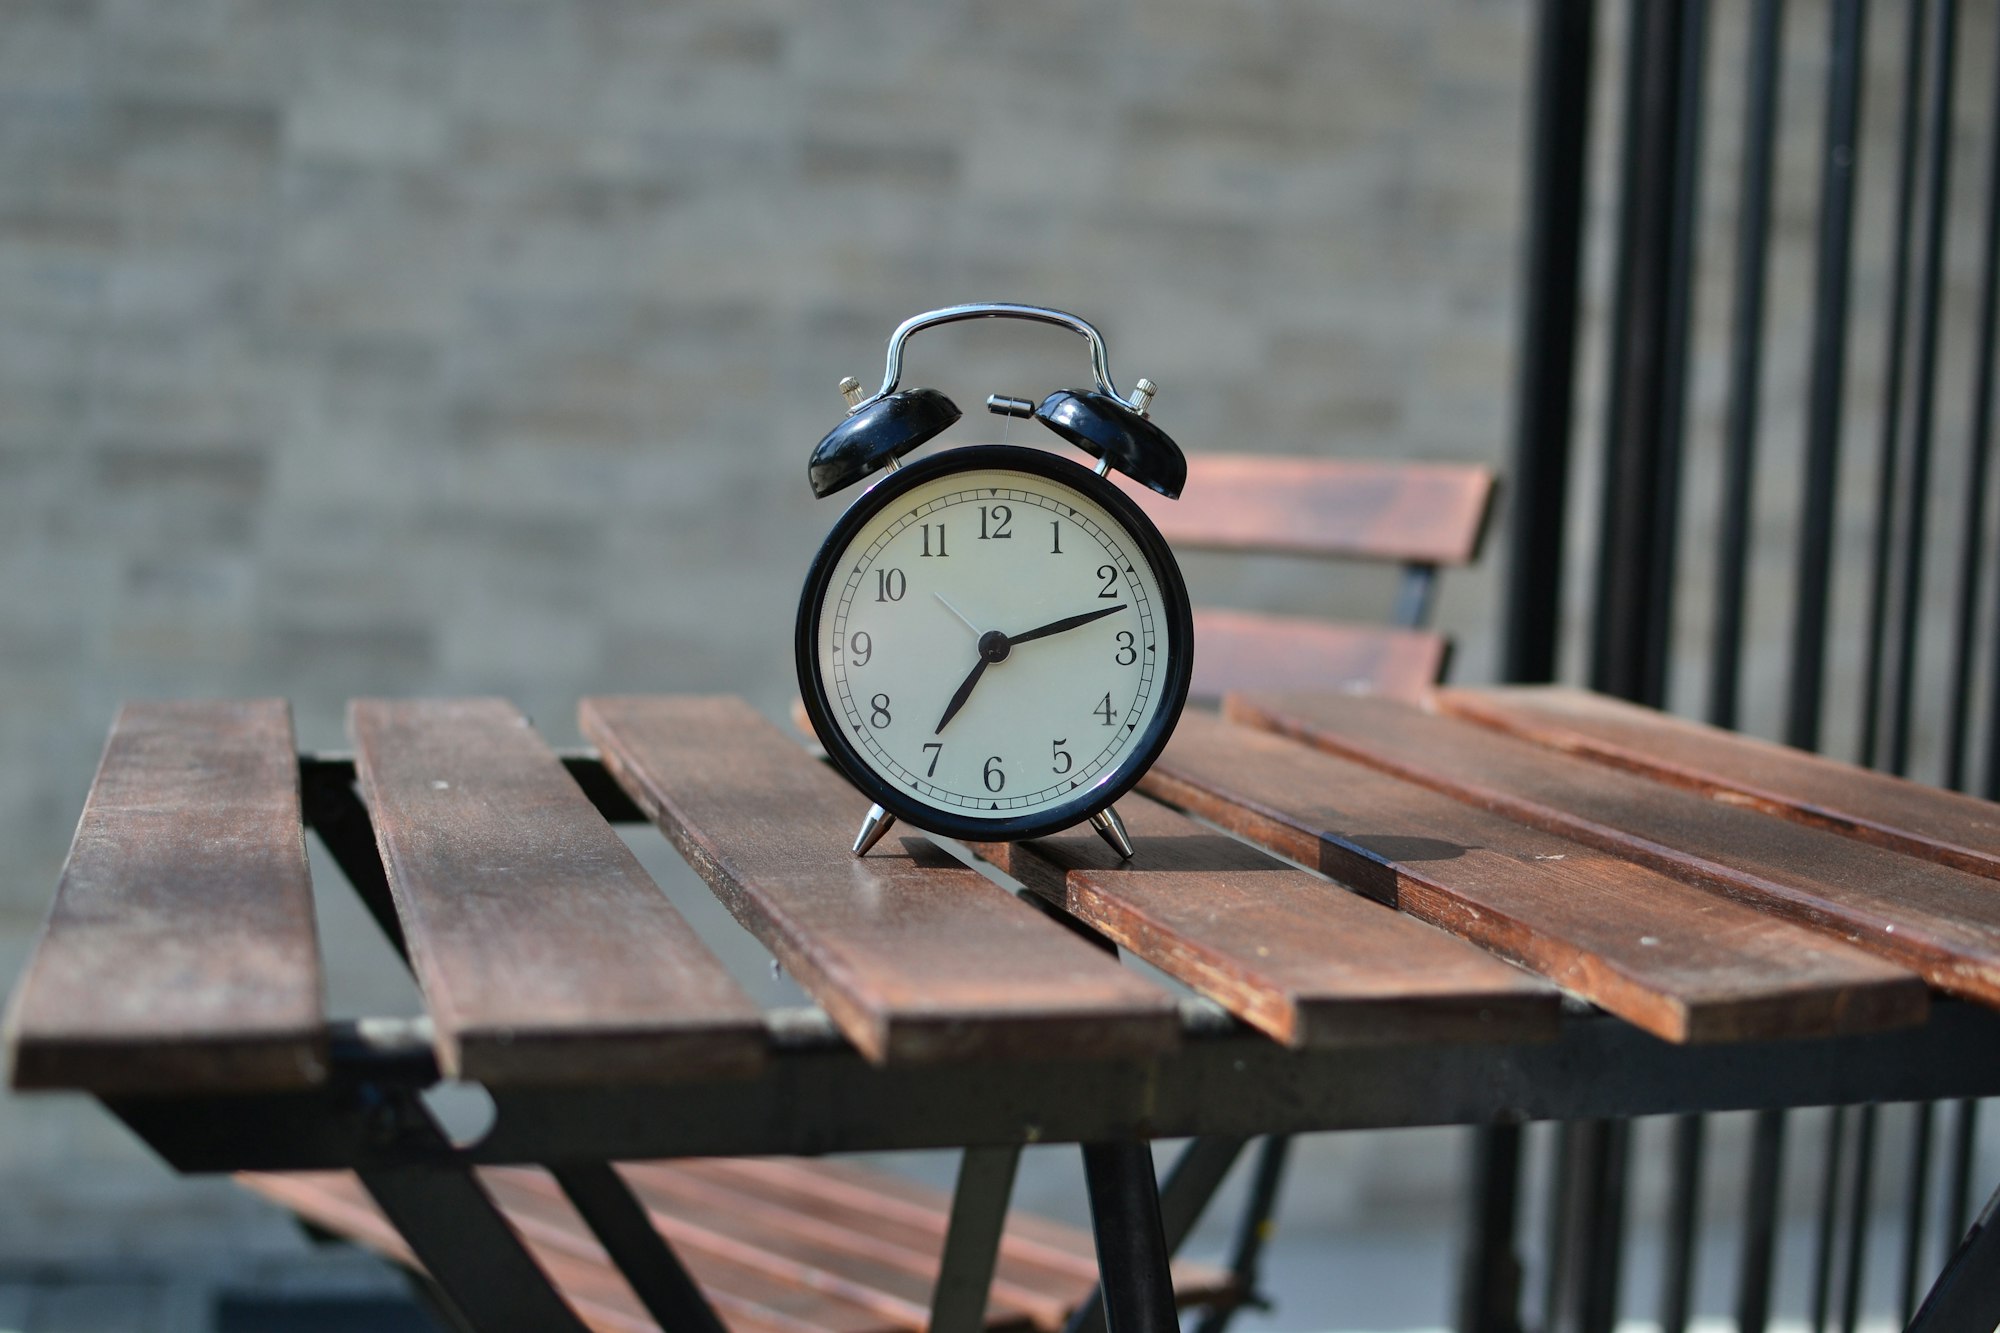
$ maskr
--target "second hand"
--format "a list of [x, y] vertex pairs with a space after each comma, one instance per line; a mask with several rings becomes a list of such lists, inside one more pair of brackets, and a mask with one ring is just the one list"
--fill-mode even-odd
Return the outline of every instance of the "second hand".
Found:
[[984, 632], [940, 593], [934, 592], [934, 596], [955, 616], [971, 630], [977, 637]]

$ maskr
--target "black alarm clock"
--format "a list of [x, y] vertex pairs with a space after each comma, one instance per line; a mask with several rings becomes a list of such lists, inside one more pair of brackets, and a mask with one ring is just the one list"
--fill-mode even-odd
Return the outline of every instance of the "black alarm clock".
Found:
[[[1183, 452], [1146, 414], [1155, 386], [1142, 378], [1129, 398], [1115, 390], [1102, 337], [1092, 325], [1070, 313], [1024, 305], [976, 303], [919, 314], [894, 330], [881, 388], [866, 398], [853, 378], [842, 381], [850, 412], [812, 452], [808, 477], [821, 498], [880, 472], [837, 521], [808, 570], [795, 629], [797, 672], [805, 709], [832, 762], [873, 802], [852, 850], [863, 856], [898, 818], [932, 833], [972, 841], [1011, 841], [1048, 834], [1088, 820], [1124, 858], [1132, 848], [1112, 803], [1136, 783], [1168, 741], [1187, 699], [1193, 652], [1191, 615], [1183, 578], [1165, 541], [1139, 507], [1105, 477], [1112, 468], [1170, 498], [1178, 497], [1187, 473]], [[970, 444], [903, 464], [902, 457], [949, 429], [961, 412], [935, 389], [899, 389], [903, 343], [921, 329], [977, 318], [1014, 318], [1066, 327], [1089, 342], [1096, 386], [1052, 392], [1039, 403], [998, 394], [987, 400], [992, 412], [1033, 419], [1096, 460], [1094, 469], [1042, 448]]]

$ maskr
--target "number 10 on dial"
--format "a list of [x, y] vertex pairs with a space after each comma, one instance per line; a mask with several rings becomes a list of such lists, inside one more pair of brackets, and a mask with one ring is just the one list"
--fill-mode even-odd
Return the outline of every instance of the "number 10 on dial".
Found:
[[940, 454], [886, 474], [842, 517], [812, 565], [801, 603], [796, 645], [802, 693], [815, 729], [835, 761], [886, 813], [945, 836], [997, 841], [1039, 836], [1098, 815], [1137, 780], [1163, 747], [1185, 701], [1191, 663], [1191, 631], [1185, 585], [1165, 543], [1139, 509], [1098, 474], [1046, 452], [1002, 446], [972, 446]]

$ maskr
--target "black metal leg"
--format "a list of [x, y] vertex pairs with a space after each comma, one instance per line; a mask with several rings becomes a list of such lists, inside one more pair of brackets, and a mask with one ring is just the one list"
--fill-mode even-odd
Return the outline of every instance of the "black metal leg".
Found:
[[393, 897], [375, 840], [371, 816], [355, 789], [355, 770], [352, 760], [304, 758], [300, 764], [302, 813], [306, 824], [313, 828], [397, 953], [407, 959], [407, 950]]
[[1177, 1333], [1178, 1323], [1173, 1297], [1157, 1182], [1147, 1144], [1141, 1141], [1082, 1145], [1108, 1333]]
[[931, 1310], [931, 1333], [947, 1333], [983, 1329], [989, 1292], [1021, 1150], [1017, 1146], [966, 1149], [962, 1155], [947, 1234]]
[[1520, 1333], [1520, 1298], [1522, 1266], [1515, 1247], [1523, 1137], [1519, 1125], [1482, 1126], [1474, 1131], [1472, 1164], [1469, 1181], [1471, 1204], [1459, 1283], [1457, 1333]]
[[680, 1333], [727, 1333], [711, 1305], [649, 1218], [646, 1211], [624, 1179], [608, 1163], [581, 1163], [550, 1167], [551, 1173], [647, 1310], [665, 1328]]
[[[1256, 1294], [1259, 1259], [1271, 1229], [1278, 1191], [1283, 1177], [1291, 1140], [1289, 1135], [1271, 1135], [1262, 1141], [1250, 1194], [1243, 1211], [1228, 1265], [1246, 1304], [1264, 1304]], [[1223, 1333], [1241, 1305], [1229, 1304], [1211, 1309], [1197, 1327], [1197, 1333]]]
[[359, 1179], [435, 1283], [454, 1319], [479, 1333], [583, 1332], [584, 1326], [556, 1291], [468, 1167], [399, 1167], [359, 1170]]
[[1989, 1333], [2000, 1324], [2000, 1191], [1995, 1192], [1956, 1250], [1909, 1325], [1906, 1333]]
[[[1171, 1168], [1165, 1185], [1159, 1189], [1159, 1207], [1167, 1254], [1171, 1256], [1182, 1245], [1248, 1140], [1234, 1137], [1203, 1137], [1191, 1141]], [[1063, 1333], [1104, 1333], [1106, 1326], [1101, 1284], [1078, 1306]]]

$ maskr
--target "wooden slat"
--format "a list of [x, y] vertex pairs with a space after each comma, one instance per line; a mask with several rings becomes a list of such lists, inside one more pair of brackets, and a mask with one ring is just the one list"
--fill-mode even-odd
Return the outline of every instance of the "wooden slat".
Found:
[[1105, 1057], [1157, 1052], [1179, 1040], [1174, 1000], [918, 836], [892, 836], [861, 860], [847, 851], [868, 802], [738, 699], [634, 697], [586, 699], [579, 710], [583, 729], [602, 750], [607, 766], [737, 916], [818, 1001], [871, 1061], [974, 1060], [998, 1056]]
[[1568, 752], [1773, 814], [1815, 825], [1990, 878], [2000, 878], [2000, 805], [1663, 713], [1583, 690], [1547, 686], [1443, 691], [1438, 697], [1442, 710]]
[[1909, 967], [1944, 991], [2000, 1004], [2000, 894], [1983, 878], [1578, 759], [1470, 722], [1384, 701], [1321, 695], [1231, 697], [1231, 713], [1515, 818], [1642, 862], [1684, 881], [1713, 889], [1808, 925]]
[[1669, 1041], [1708, 1041], [1801, 1036], [1898, 1026], [1922, 1021], [1928, 1003], [1921, 983], [1901, 969], [1760, 912], [1592, 849], [1273, 735], [1190, 713], [1142, 785], [1146, 790], [1521, 963]]
[[282, 700], [138, 704], [125, 706], [113, 727], [41, 938], [10, 1007], [7, 1029], [14, 1085], [126, 1093], [273, 1089], [309, 1085], [325, 1075], [325, 1041], [322, 986], [289, 710]]
[[1238, 455], [1209, 455], [1191, 459], [1182, 498], [1171, 501], [1137, 485], [1124, 484], [1174, 546], [1343, 558], [1378, 559], [1453, 566], [1468, 564], [1477, 554], [1494, 487], [1492, 471], [1479, 466]]
[[591, 1080], [696, 1078], [748, 1074], [766, 1053], [760, 1012], [673, 908], [520, 713], [503, 700], [390, 702], [361, 700], [349, 708], [358, 773], [417, 975], [435, 1024], [440, 1063], [447, 1075], [498, 1083], [548, 1083]]
[[1445, 636], [1429, 631], [1334, 623], [1223, 609], [1197, 608], [1194, 613], [1195, 654], [1191, 695], [1198, 699], [1217, 699], [1230, 690], [1272, 691], [1329, 688], [1364, 690], [1412, 700], [1426, 696], [1443, 673], [1448, 647]]
[[977, 850], [1033, 890], [1258, 1028], [1293, 1046], [1350, 1045], [1416, 1041], [1532, 1040], [1554, 1036], [1559, 1018], [1558, 994], [1545, 983], [1442, 931], [1289, 865], [1143, 797], [1128, 797], [1119, 807], [1134, 843], [1135, 857], [1126, 864], [1089, 828], [1024, 843], [980, 845]]

